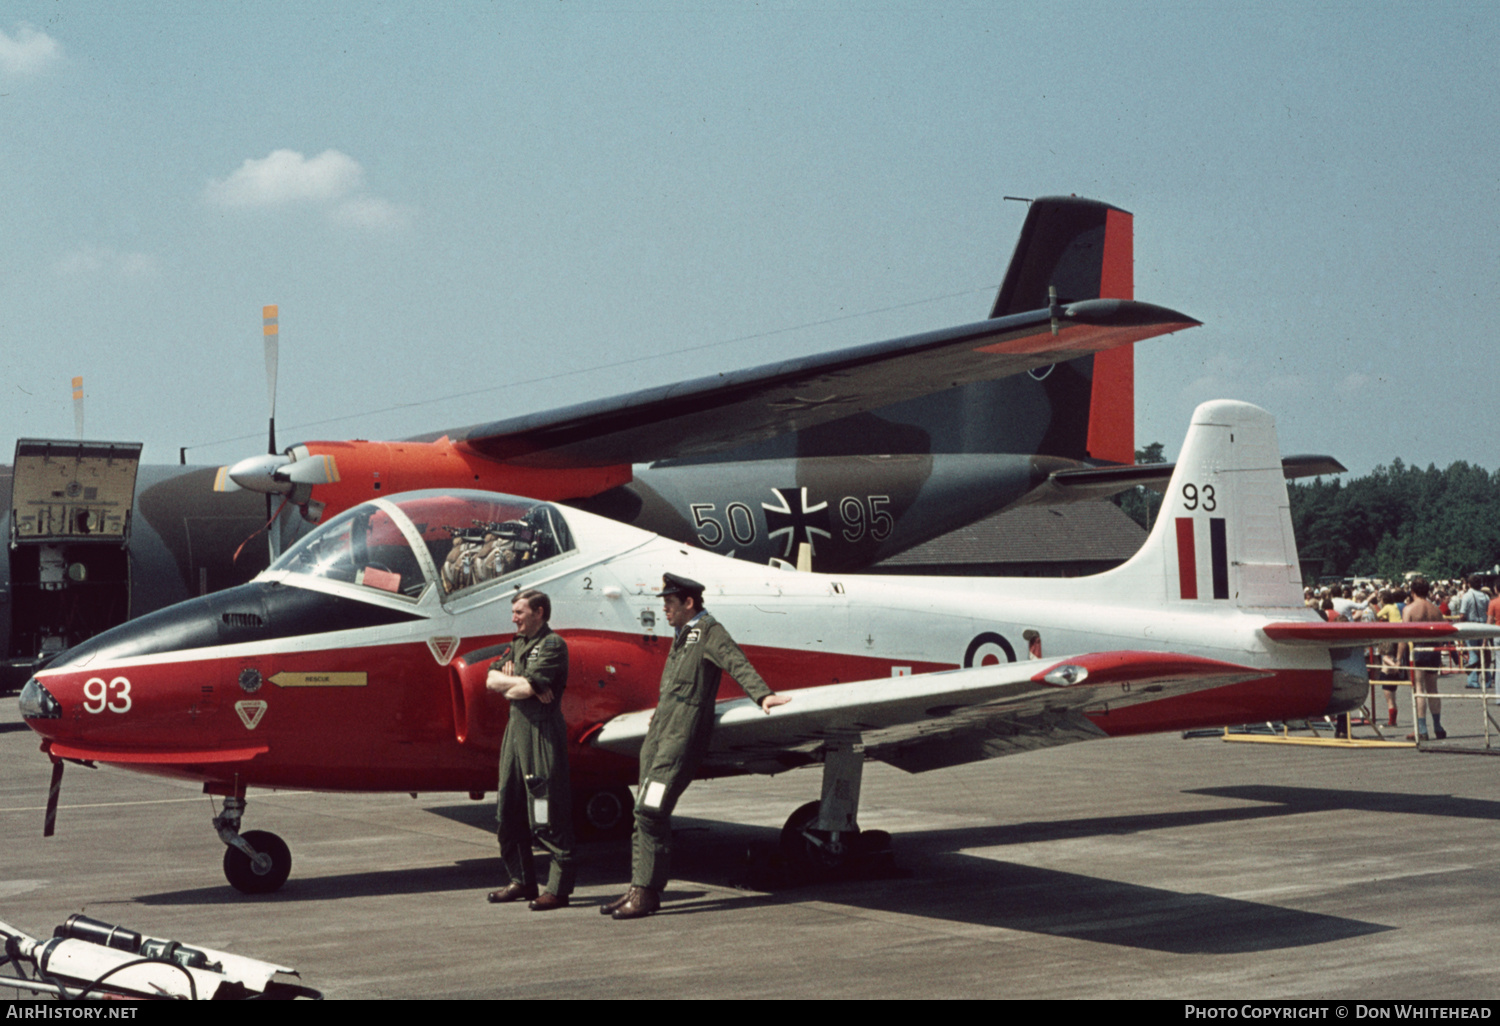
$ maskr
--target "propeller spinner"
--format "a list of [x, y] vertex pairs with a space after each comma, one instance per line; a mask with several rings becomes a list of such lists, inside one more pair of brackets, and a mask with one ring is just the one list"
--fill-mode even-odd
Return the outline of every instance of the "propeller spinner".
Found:
[[313, 485], [335, 483], [340, 480], [336, 460], [330, 455], [313, 455], [303, 446], [295, 446], [284, 454], [270, 454], [247, 457], [228, 467], [221, 467], [215, 479], [215, 491], [236, 491], [242, 489], [270, 495], [286, 495], [294, 504], [306, 503]]

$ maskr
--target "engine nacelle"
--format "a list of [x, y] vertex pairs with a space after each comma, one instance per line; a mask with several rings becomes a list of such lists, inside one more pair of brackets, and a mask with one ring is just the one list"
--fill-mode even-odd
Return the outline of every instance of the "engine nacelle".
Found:
[[[604, 722], [621, 713], [653, 704], [664, 652], [658, 653], [640, 641], [564, 633], [568, 647], [569, 675], [563, 698], [563, 710], [573, 742], [583, 741]], [[508, 643], [478, 649], [455, 658], [449, 665], [455, 735], [459, 743], [497, 751], [507, 718], [506, 701], [485, 689], [485, 682], [491, 664], [510, 650]]]

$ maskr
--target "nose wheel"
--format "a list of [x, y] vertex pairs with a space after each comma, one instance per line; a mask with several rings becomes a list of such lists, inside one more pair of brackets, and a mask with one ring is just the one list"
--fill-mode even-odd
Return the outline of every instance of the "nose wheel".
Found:
[[236, 890], [246, 894], [261, 894], [274, 892], [284, 884], [289, 875], [292, 861], [289, 848], [279, 836], [267, 831], [251, 831], [241, 834], [239, 827], [246, 803], [244, 797], [231, 795], [224, 798], [223, 811], [212, 823], [227, 847], [222, 861], [226, 879]]
[[246, 894], [260, 894], [273, 892], [281, 887], [289, 876], [291, 865], [291, 856], [288, 846], [278, 835], [265, 831], [250, 831], [240, 837], [257, 853], [253, 858], [234, 846], [226, 848], [223, 860], [223, 868], [227, 880], [237, 890]]

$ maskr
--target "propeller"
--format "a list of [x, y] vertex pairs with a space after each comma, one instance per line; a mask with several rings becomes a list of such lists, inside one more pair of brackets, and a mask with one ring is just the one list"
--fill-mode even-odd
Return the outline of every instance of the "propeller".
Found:
[[[267, 519], [273, 516], [270, 494], [284, 492], [248, 484], [238, 478], [254, 480], [271, 472], [277, 466], [290, 461], [289, 457], [277, 454], [275, 424], [275, 409], [279, 347], [279, 311], [276, 305], [263, 306], [263, 333], [269, 412], [267, 456], [242, 460], [231, 467], [221, 466], [215, 475], [214, 490], [218, 492], [233, 492], [244, 488], [267, 493]], [[78, 396], [77, 388], [81, 379], [75, 379], [75, 400]]]
[[72, 381], [72, 392], [74, 407], [75, 428], [78, 440], [82, 441], [84, 437], [84, 396], [82, 384], [83, 380], [81, 376], [73, 376]]
[[[263, 306], [263, 333], [269, 413], [268, 420], [268, 450], [266, 454], [246, 458], [230, 466], [221, 466], [215, 475], [214, 490], [219, 492], [256, 491], [266, 495], [267, 534], [271, 562], [279, 556], [281, 547], [281, 532], [271, 528], [287, 501], [303, 507], [309, 501], [312, 485], [337, 482], [340, 478], [332, 456], [313, 456], [301, 445], [279, 454], [276, 445], [275, 412], [279, 347], [279, 310], [277, 305]], [[275, 495], [284, 496], [281, 508], [273, 508]]]

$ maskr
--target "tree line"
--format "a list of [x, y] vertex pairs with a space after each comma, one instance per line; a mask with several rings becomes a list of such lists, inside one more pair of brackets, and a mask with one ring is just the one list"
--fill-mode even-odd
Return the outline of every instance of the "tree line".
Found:
[[[1492, 472], [1460, 460], [1441, 470], [1430, 464], [1425, 470], [1406, 465], [1398, 458], [1362, 477], [1288, 482], [1291, 516], [1304, 574], [1310, 578], [1359, 576], [1399, 580], [1406, 571], [1416, 571], [1435, 579], [1491, 571], [1500, 561], [1500, 471]], [[1161, 495], [1138, 487], [1116, 497], [1117, 504], [1143, 526], [1155, 521]], [[1160, 442], [1136, 452], [1137, 464], [1162, 462]]]

